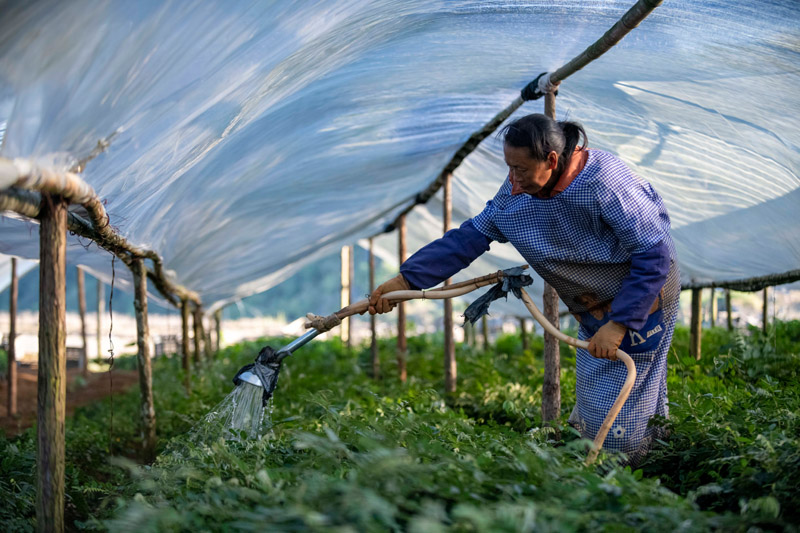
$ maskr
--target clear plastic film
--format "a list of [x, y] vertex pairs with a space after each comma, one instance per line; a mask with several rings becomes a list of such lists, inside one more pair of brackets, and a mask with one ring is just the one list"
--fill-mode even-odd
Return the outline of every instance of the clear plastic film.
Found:
[[[516, 97], [523, 86], [541, 72], [561, 66], [604, 33], [634, 2], [440, 2], [418, 1], [332, 2], [76, 2], [6, 2], [0, 22], [0, 124], [4, 130], [0, 157], [25, 158], [66, 169], [90, 153], [99, 140], [118, 132], [107, 151], [88, 164], [82, 176], [106, 201], [112, 224], [133, 243], [157, 250], [179, 283], [201, 294], [207, 309], [271, 288], [303, 264], [382, 230], [437, 174], [466, 138]], [[797, 31], [800, 9], [795, 1], [714, 3], [672, 0], [665, 3], [611, 51], [562, 83], [557, 103], [558, 117], [579, 121], [586, 127], [591, 147], [615, 152], [662, 194], [671, 215], [684, 281], [730, 280], [794, 270], [800, 261], [797, 203], [800, 128], [794, 118], [800, 108]], [[454, 173], [454, 224], [479, 212], [507, 175], [498, 141], [491, 137]], [[4, 216], [0, 222], [0, 253], [36, 258], [39, 235], [32, 224]], [[435, 199], [408, 217], [410, 251], [441, 235], [441, 202]], [[68, 259], [110, 280], [110, 255], [71, 236]], [[496, 245], [462, 276], [469, 277], [521, 263], [510, 245]], [[519, 113], [543, 112], [541, 100], [525, 104]], [[397, 239], [386, 238], [375, 243], [394, 254]], [[123, 283], [129, 273], [116, 269]]]

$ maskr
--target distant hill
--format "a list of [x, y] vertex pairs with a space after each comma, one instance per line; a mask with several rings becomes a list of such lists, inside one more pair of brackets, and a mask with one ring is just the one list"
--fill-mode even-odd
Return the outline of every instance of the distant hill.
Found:
[[[328, 314], [340, 309], [340, 256], [336, 253], [321, 259], [302, 268], [293, 276], [269, 290], [246, 298], [225, 308], [223, 312], [225, 318], [232, 319], [243, 317], [276, 316], [284, 315], [289, 322], [310, 312]], [[36, 267], [19, 279], [18, 310], [38, 311], [38, 285], [39, 271]], [[363, 298], [368, 292], [368, 254], [366, 250], [355, 246], [354, 266], [355, 274], [352, 296], [354, 300]], [[67, 312], [78, 312], [77, 267], [70, 265], [67, 269]], [[133, 295], [116, 288], [113, 297], [113, 308], [115, 313], [133, 314]], [[87, 310], [91, 312], [97, 308], [97, 281], [90, 275], [86, 275], [86, 294]], [[386, 269], [380, 259], [376, 258], [376, 282], [380, 283], [394, 274]], [[174, 308], [166, 309], [151, 301], [148, 306], [151, 313], [176, 313]], [[0, 311], [7, 311], [9, 304], [9, 289], [0, 292]], [[107, 313], [111, 287], [105, 286], [106, 311]]]

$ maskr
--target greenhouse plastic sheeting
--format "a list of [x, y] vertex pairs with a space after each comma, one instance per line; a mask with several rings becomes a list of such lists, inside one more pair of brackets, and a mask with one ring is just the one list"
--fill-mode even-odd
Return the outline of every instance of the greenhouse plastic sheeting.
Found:
[[[467, 137], [516, 97], [520, 89], [540, 72], [558, 68], [598, 38], [632, 5], [633, 1], [479, 2], [384, 1], [366, 2], [74, 2], [4, 2], [0, 6], [0, 132], [5, 127], [0, 155], [66, 168], [87, 155], [101, 139], [118, 132], [107, 151], [88, 164], [83, 176], [107, 202], [112, 224], [132, 242], [158, 250], [177, 281], [198, 292], [210, 308], [267, 289], [291, 274], [299, 265], [382, 230], [432, 180]], [[584, 123], [591, 147], [615, 152], [662, 193], [671, 215], [684, 281], [730, 280], [789, 271], [799, 265], [798, 190], [800, 8], [795, 0], [713, 2], [669, 0], [615, 48], [561, 84], [557, 115]], [[454, 221], [458, 223], [480, 211], [507, 175], [498, 140], [490, 138], [454, 173]], [[0, 223], [0, 253], [36, 258], [39, 238], [34, 224], [5, 216]], [[441, 201], [436, 199], [407, 217], [411, 251], [441, 234]], [[68, 256], [110, 282], [111, 255], [72, 236]], [[493, 244], [491, 252], [460, 276], [477, 275], [523, 262], [509, 245]], [[525, 104], [518, 114], [542, 111], [542, 100]], [[397, 242], [392, 236], [377, 240], [393, 253]], [[128, 279], [127, 269], [117, 268], [118, 277]]]

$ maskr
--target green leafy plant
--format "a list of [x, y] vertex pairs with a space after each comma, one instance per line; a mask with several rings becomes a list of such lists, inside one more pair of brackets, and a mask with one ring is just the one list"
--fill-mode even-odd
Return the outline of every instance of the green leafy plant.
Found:
[[[717, 329], [705, 336], [701, 362], [688, 357], [688, 333], [679, 328], [670, 357], [671, 420], [658, 421], [671, 429], [672, 437], [656, 446], [640, 469], [621, 467], [617, 457], [602, 454], [599, 467], [583, 466], [586, 444], [564, 424], [574, 401], [574, 351], [562, 348], [562, 436], [540, 426], [542, 366], [540, 337], [531, 338], [530, 350], [523, 351], [517, 336], [501, 336], [489, 352], [459, 345], [459, 390], [454, 396], [443, 393], [442, 337], [437, 335], [409, 338], [407, 384], [397, 381], [394, 340], [381, 339], [379, 349], [382, 377], [372, 380], [369, 347], [363, 346], [348, 352], [338, 340], [311, 343], [285, 362], [271, 410], [271, 427], [262, 439], [226, 438], [229, 432], [206, 422], [206, 415], [232, 390], [231, 377], [241, 365], [252, 360], [265, 341], [232, 346], [193, 372], [191, 397], [183, 391], [180, 360], [176, 357], [155, 360], [154, 379], [160, 454], [153, 465], [138, 465], [138, 390], [115, 397], [113, 412], [108, 399], [78, 411], [67, 423], [67, 518], [73, 529], [121, 531], [258, 530], [305, 531], [437, 531], [601, 530], [692, 531], [796, 528], [800, 464], [798, 460], [798, 355], [775, 347], [795, 347], [797, 342], [776, 338], [797, 328], [778, 324], [772, 337], [749, 332], [732, 335]], [[35, 437], [31, 431], [11, 440], [0, 439], [0, 520], [9, 531], [33, 531], [35, 508]]]

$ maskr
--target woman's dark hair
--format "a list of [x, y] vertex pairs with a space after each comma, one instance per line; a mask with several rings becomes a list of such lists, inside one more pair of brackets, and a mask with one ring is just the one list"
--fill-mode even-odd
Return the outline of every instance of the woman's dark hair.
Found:
[[550, 151], [555, 151], [559, 156], [558, 166], [555, 172], [559, 177], [567, 166], [582, 135], [583, 141], [580, 149], [585, 149], [587, 145], [587, 138], [584, 128], [576, 122], [562, 121], [558, 122], [542, 114], [531, 114], [520, 118], [507, 125], [499, 132], [498, 137], [503, 136], [504, 142], [514, 147], [528, 148], [532, 158], [538, 161], [545, 161]]

